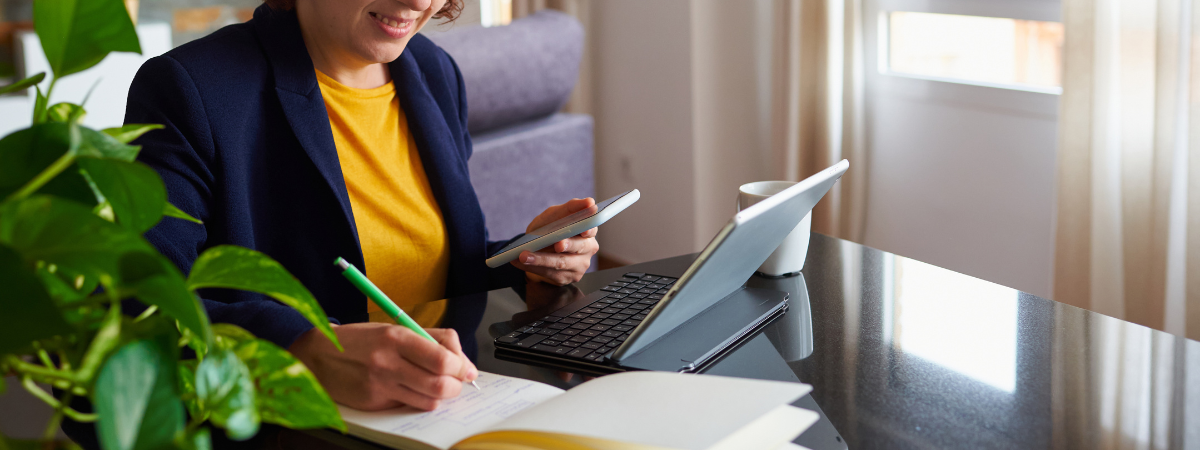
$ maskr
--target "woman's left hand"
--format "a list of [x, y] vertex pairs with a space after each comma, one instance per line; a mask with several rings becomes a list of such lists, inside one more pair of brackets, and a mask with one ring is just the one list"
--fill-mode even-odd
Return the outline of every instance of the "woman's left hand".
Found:
[[[592, 256], [600, 250], [596, 240], [597, 228], [592, 228], [576, 236], [559, 241], [536, 252], [524, 251], [511, 263], [516, 267], [527, 272], [532, 278], [558, 285], [564, 285], [579, 281], [590, 266]], [[581, 210], [595, 207], [595, 200], [591, 198], [574, 199], [565, 203], [548, 208], [534, 219], [527, 228], [527, 232]]]

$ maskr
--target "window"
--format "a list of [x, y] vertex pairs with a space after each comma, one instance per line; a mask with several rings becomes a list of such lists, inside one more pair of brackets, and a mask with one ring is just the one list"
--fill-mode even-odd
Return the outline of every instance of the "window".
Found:
[[881, 42], [881, 70], [884, 74], [907, 76], [926, 79], [1061, 94], [1063, 30], [1062, 23], [975, 16], [896, 11], [883, 13], [880, 34], [887, 42]]

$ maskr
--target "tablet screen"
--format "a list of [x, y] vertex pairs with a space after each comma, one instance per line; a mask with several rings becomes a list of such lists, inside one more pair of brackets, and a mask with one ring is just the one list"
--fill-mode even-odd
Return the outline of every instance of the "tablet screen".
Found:
[[628, 193], [627, 192], [608, 199], [593, 206], [576, 212], [545, 225], [527, 233], [520, 238], [514, 241], [496, 253], [497, 255], [511, 250], [541, 237], [547, 235], [593, 216], [597, 214]]

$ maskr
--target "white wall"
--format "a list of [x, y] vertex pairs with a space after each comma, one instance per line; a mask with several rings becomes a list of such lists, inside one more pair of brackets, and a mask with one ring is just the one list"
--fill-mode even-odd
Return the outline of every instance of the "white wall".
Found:
[[602, 228], [599, 238], [605, 255], [627, 262], [638, 262], [699, 251], [734, 213], [737, 187], [742, 183], [764, 179], [768, 172], [763, 107], [763, 70], [770, 69], [753, 50], [765, 36], [758, 24], [769, 19], [761, 13], [770, 3], [762, 1], [738, 3], [736, 8], [719, 1], [658, 0], [651, 2], [627, 0], [607, 0], [593, 5], [590, 29], [594, 54], [592, 78], [596, 141], [597, 192], [602, 199], [635, 187], [642, 191], [642, 200]]

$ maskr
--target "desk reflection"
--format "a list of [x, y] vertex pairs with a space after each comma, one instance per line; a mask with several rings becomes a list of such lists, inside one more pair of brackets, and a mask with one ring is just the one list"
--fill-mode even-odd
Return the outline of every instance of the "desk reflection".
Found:
[[799, 361], [812, 355], [814, 348], [814, 342], [812, 322], [812, 309], [807, 288], [803, 274], [785, 278], [768, 278], [753, 276], [747, 283], [748, 287], [783, 291], [791, 294], [787, 313], [765, 329], [764, 333], [783, 359], [787, 362]]

